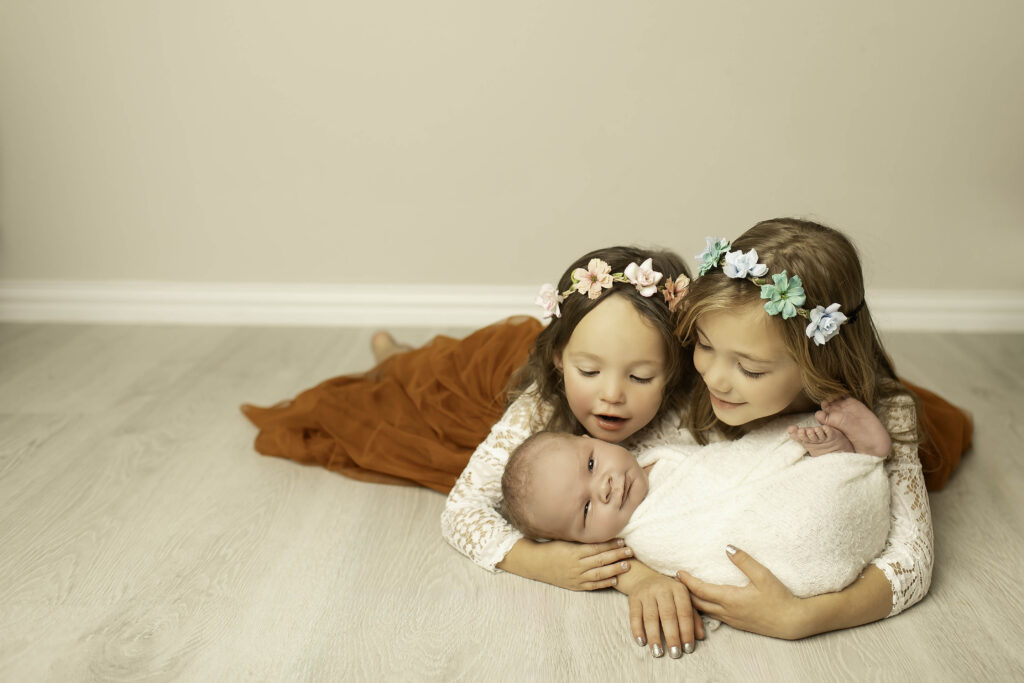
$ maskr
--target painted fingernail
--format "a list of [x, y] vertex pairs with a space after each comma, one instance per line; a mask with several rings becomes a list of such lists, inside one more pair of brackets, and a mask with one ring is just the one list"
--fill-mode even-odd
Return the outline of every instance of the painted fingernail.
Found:
[[629, 567], [628, 563], [624, 561], [620, 563], [621, 568], [625, 570], [627, 570]]
[[624, 539], [617, 539], [617, 543], [619, 547], [621, 547], [623, 546], [625, 542]]
[[626, 556], [631, 556], [633, 555], [633, 551], [629, 548], [626, 548], [624, 552], [625, 552]]
[[664, 655], [664, 651], [661, 645], [655, 644], [652, 648], [652, 653], [653, 657], [658, 658], [662, 657]]
[[685, 643], [683, 647], [683, 651], [687, 654], [689, 654], [693, 653], [695, 648], [694, 643], [690, 642], [692, 643]]
[[682, 653], [681, 649], [677, 646], [673, 646], [669, 648], [669, 654], [670, 658], [677, 659], [681, 657]]
[[642, 636], [637, 636], [636, 639], [637, 644], [642, 647], [646, 645], [646, 639]]
[[611, 585], [613, 586], [617, 585], [617, 578], [613, 577], [611, 580]]
[[727, 553], [731, 556], [733, 555], [737, 552], [737, 548], [732, 545], [727, 545], [726, 548]]

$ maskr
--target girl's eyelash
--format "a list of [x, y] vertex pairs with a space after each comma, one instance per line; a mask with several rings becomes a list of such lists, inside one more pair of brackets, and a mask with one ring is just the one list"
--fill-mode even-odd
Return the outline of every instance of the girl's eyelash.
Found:
[[653, 377], [643, 378], [635, 376], [631, 376], [631, 379], [635, 382], [641, 384], [647, 384], [653, 381]]
[[757, 379], [765, 375], [765, 372], [752, 372], [747, 370], [740, 365], [739, 368], [744, 375], [753, 379]]
[[597, 375], [599, 371], [593, 370], [584, 370], [578, 368], [578, 372], [585, 377], [592, 377]]

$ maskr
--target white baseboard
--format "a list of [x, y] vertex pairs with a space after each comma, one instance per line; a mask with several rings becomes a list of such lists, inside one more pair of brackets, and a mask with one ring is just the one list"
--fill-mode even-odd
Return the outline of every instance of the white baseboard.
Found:
[[[178, 283], [139, 281], [84, 282], [74, 281], [0, 281], [0, 322], [52, 322], [152, 324], [348, 326], [481, 326], [514, 314], [536, 315], [540, 310], [532, 304], [537, 288], [528, 286], [361, 285]], [[878, 327], [887, 331], [1024, 332], [1024, 291], [962, 290], [871, 290], [867, 295]]]

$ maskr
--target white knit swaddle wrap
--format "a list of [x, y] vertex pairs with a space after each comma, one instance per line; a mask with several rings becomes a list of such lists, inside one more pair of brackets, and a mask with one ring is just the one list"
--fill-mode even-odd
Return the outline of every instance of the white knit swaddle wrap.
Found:
[[[805, 448], [790, 438], [785, 429], [795, 421], [791, 418], [774, 421], [735, 441], [722, 441], [706, 445], [655, 446], [637, 455], [642, 466], [657, 462], [650, 474], [650, 491], [621, 534], [638, 559], [662, 573], [673, 575], [680, 569], [708, 582], [746, 586], [748, 579], [728, 558], [724, 549], [728, 543], [742, 549], [767, 568], [799, 598], [842, 590], [883, 549], [890, 528], [889, 489], [882, 458], [855, 453], [835, 453], [817, 457], [805, 456]], [[817, 424], [811, 417], [801, 424]]]

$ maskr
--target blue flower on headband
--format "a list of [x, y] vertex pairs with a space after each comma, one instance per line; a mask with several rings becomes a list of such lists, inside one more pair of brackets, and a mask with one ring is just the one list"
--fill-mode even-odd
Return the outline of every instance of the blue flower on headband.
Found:
[[776, 315], [781, 312], [783, 320], [794, 317], [798, 314], [797, 307], [802, 306], [806, 299], [801, 280], [796, 274], [791, 278], [787, 278], [787, 273], [785, 271], [772, 276], [773, 284], [766, 284], [761, 286], [761, 298], [770, 300], [763, 307], [771, 315]]
[[840, 304], [834, 303], [826, 308], [819, 305], [809, 312], [810, 323], [805, 330], [806, 336], [813, 339], [816, 345], [822, 345], [830, 339], [838, 334], [840, 326], [847, 321], [847, 316], [839, 312]]
[[731, 245], [727, 239], [723, 238], [716, 240], [710, 236], [706, 238], [707, 246], [705, 250], [695, 257], [700, 262], [699, 271], [699, 276], [703, 276], [710, 270], [718, 266], [724, 253], [727, 252]]

